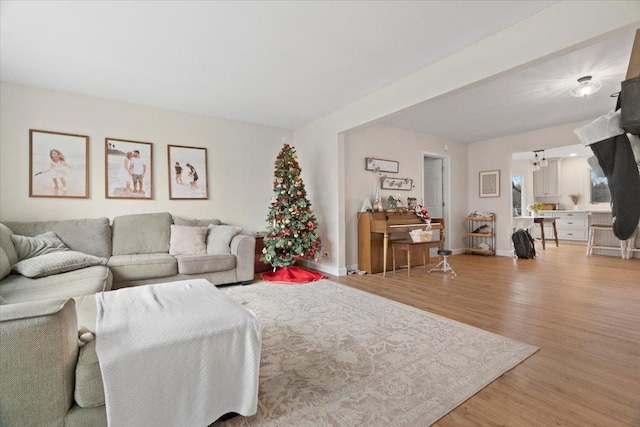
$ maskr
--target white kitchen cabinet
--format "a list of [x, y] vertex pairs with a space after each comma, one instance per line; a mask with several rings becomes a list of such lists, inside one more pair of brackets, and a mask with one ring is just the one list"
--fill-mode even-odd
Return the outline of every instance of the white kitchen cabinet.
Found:
[[543, 167], [538, 171], [533, 171], [533, 178], [534, 196], [538, 197], [555, 196], [561, 196], [561, 159], [550, 159], [547, 167]]
[[[588, 237], [588, 221], [587, 212], [583, 211], [540, 211], [538, 216], [552, 217], [556, 217], [556, 227], [559, 240], [578, 241], [587, 241]], [[551, 224], [545, 227], [545, 236], [553, 236], [553, 230]], [[540, 239], [540, 230], [539, 226], [534, 226], [532, 235]]]

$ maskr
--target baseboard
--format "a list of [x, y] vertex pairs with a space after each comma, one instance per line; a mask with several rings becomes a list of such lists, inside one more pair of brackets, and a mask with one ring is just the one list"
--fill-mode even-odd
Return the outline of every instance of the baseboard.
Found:
[[301, 260], [298, 262], [301, 266], [305, 266], [312, 269], [328, 274], [336, 276], [342, 276], [347, 275], [347, 268], [339, 268], [332, 266], [327, 265], [308, 260]]
[[497, 250], [496, 253], [497, 256], [512, 257], [514, 257], [514, 251], [512, 250], [507, 251], [501, 250]]

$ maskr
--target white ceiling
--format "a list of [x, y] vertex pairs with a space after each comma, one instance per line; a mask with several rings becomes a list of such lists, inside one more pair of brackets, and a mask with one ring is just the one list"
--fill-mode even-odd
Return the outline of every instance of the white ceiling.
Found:
[[[4, 81], [83, 94], [181, 111], [290, 129], [298, 128], [551, 6], [556, 1], [335, 1], [274, 2], [179, 1], [1, 1], [0, 6], [0, 78]], [[628, 62], [632, 33], [598, 45], [410, 109], [383, 120], [387, 123], [466, 142], [596, 117], [613, 108], [608, 94], [618, 90]], [[575, 99], [566, 95], [566, 84], [588, 73], [604, 81], [603, 89], [591, 99]]]
[[[426, 102], [383, 119], [383, 123], [464, 142], [473, 142], [586, 120], [592, 120], [614, 109], [617, 100], [609, 95], [620, 92], [620, 82], [625, 80], [635, 33], [635, 28], [598, 43], [486, 83]], [[576, 83], [578, 78], [589, 75], [602, 82], [602, 89], [586, 98], [577, 98], [569, 95], [569, 88]]]

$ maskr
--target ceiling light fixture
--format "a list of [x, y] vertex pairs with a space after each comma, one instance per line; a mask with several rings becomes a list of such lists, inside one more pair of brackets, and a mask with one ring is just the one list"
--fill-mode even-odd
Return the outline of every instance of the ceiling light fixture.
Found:
[[543, 167], [547, 167], [549, 163], [548, 162], [546, 159], [545, 151], [543, 150], [542, 160], [540, 162], [540, 166]]
[[[538, 171], [543, 167], [547, 167], [548, 165], [548, 161], [546, 160], [545, 151], [543, 150], [534, 150], [534, 157], [532, 163], [531, 170], [534, 171]], [[542, 160], [540, 160], [540, 157], [538, 153], [539, 153], [542, 152]]]
[[598, 91], [601, 87], [602, 83], [596, 80], [592, 80], [592, 76], [584, 76], [577, 80], [578, 83], [571, 87], [569, 92], [571, 96], [578, 97], [582, 97], [586, 98], [587, 96], [592, 94]]
[[540, 160], [537, 151], [534, 151], [535, 155], [534, 156], [533, 162], [531, 168], [532, 171], [539, 171], [540, 169]]

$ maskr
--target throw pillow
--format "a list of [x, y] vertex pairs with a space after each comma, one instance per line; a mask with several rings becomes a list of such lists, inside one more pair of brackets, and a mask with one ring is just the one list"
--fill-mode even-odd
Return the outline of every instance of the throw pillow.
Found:
[[50, 231], [33, 237], [28, 237], [14, 234], [10, 237], [14, 244], [19, 261], [45, 254], [70, 250], [55, 233]]
[[170, 255], [181, 255], [202, 254], [206, 254], [206, 240], [208, 229], [205, 227], [196, 227], [175, 225], [171, 225], [170, 247], [169, 252]]
[[5, 251], [1, 248], [0, 249], [0, 280], [4, 278], [8, 275], [9, 275], [11, 270], [11, 266], [9, 260]]
[[8, 258], [11, 265], [12, 265], [19, 261], [15, 248], [13, 241], [11, 240], [11, 236], [14, 234], [12, 230], [5, 225], [0, 222], [0, 246], [5, 252]]
[[24, 259], [13, 266], [12, 270], [26, 277], [33, 278], [38, 278], [79, 269], [91, 266], [105, 264], [105, 259], [75, 251], [67, 250], [66, 251], [49, 253], [30, 258]]
[[174, 216], [173, 219], [175, 225], [185, 226], [200, 227], [206, 227], [211, 224], [219, 225], [222, 222], [218, 219], [190, 219], [177, 216]]
[[208, 226], [209, 232], [207, 239], [206, 254], [227, 254], [231, 253], [230, 247], [230, 243], [234, 236], [240, 233], [242, 227], [227, 225], [214, 225], [212, 224]]

